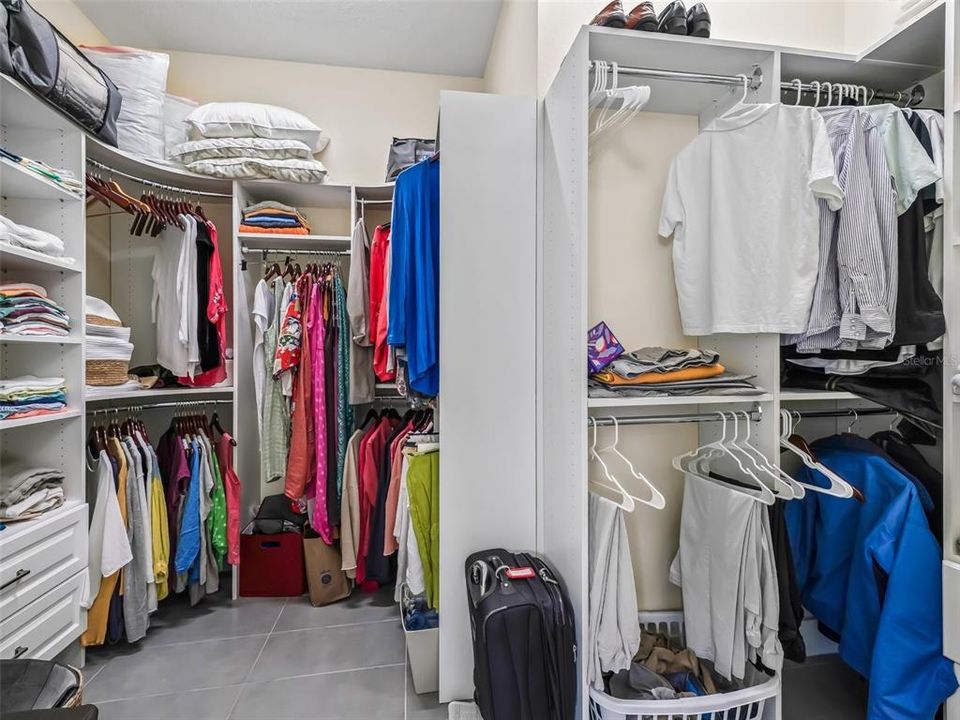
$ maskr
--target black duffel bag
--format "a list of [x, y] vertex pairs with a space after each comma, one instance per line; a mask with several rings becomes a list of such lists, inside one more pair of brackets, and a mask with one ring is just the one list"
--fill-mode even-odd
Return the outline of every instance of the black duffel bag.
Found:
[[117, 146], [117, 123], [122, 97], [113, 82], [25, 0], [0, 0], [3, 10], [0, 16], [0, 71], [20, 81], [106, 143]]

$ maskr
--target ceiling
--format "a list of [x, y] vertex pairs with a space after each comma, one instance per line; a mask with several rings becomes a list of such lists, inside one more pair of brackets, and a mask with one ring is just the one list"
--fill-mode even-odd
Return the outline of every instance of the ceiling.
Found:
[[483, 76], [503, 0], [76, 0], [83, 11], [113, 43], [139, 47], [377, 69], [475, 77]]

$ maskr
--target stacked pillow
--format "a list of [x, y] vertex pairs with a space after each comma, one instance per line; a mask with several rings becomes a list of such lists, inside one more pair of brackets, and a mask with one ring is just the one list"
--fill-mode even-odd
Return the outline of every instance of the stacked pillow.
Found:
[[328, 138], [322, 130], [301, 114], [281, 107], [255, 103], [237, 102], [233, 103], [209, 103], [194, 110], [186, 118], [188, 141], [175, 148], [171, 156], [184, 164], [189, 170], [202, 174], [232, 179], [252, 179], [265, 178], [304, 183], [323, 183], [328, 172], [323, 164], [313, 158], [313, 154], [322, 151], [328, 143]]

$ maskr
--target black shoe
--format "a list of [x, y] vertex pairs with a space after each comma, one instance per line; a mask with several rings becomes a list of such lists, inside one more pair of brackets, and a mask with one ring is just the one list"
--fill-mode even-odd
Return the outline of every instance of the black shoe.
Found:
[[691, 36], [709, 38], [711, 29], [711, 20], [709, 12], [705, 4], [700, 2], [690, 8], [686, 16], [687, 35]]
[[658, 17], [658, 22], [657, 31], [670, 34], [687, 35], [687, 30], [686, 9], [682, 0], [672, 0], [661, 12]]
[[624, 11], [621, 0], [612, 0], [609, 4], [602, 9], [589, 24], [596, 26], [600, 26], [616, 28], [621, 28], [625, 27], [627, 21], [627, 17]]

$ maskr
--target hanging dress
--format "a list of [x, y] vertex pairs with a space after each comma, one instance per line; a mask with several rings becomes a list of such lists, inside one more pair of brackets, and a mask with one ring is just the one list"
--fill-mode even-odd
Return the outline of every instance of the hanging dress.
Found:
[[[286, 496], [295, 500], [304, 496], [312, 465], [315, 451], [314, 442], [312, 358], [311, 334], [308, 329], [301, 332], [298, 364], [293, 382], [291, 438], [284, 483]], [[308, 322], [313, 310], [311, 303], [313, 283], [310, 273], [306, 273], [297, 280], [297, 294], [300, 299], [302, 321]]]
[[289, 435], [289, 416], [279, 380], [274, 378], [273, 369], [278, 346], [279, 329], [283, 310], [284, 281], [280, 278], [276, 278], [273, 283], [274, 303], [274, 314], [264, 336], [266, 375], [264, 382], [263, 432], [261, 442], [261, 469], [262, 477], [265, 482], [273, 482], [283, 477], [286, 469]]

